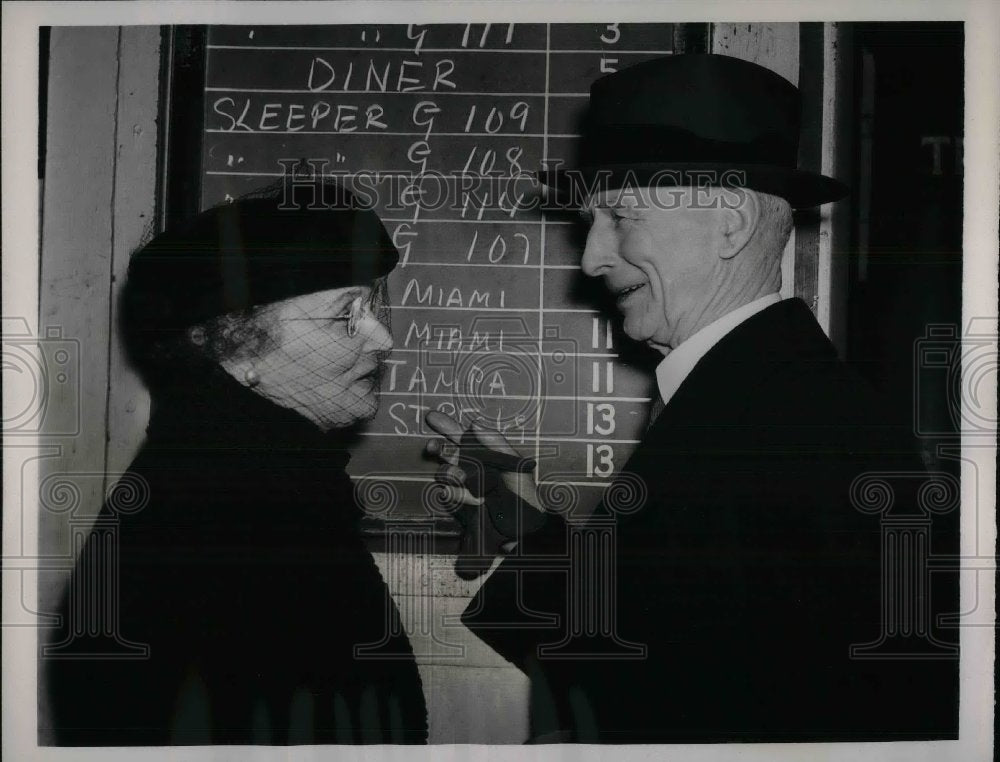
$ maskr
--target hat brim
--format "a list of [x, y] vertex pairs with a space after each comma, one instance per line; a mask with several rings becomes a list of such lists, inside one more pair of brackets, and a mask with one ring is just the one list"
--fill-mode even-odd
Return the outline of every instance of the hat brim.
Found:
[[557, 203], [577, 204], [593, 192], [616, 190], [627, 187], [669, 187], [706, 185], [750, 189], [778, 196], [787, 200], [793, 209], [805, 209], [841, 199], [849, 193], [848, 187], [836, 179], [808, 171], [772, 165], [692, 162], [688, 163], [647, 163], [619, 164], [539, 171], [538, 180], [555, 191]]

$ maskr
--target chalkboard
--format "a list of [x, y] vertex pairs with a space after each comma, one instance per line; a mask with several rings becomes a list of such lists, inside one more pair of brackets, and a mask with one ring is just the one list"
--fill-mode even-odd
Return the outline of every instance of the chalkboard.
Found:
[[646, 425], [652, 385], [649, 369], [633, 361], [638, 349], [620, 334], [599, 284], [590, 282], [578, 271], [584, 231], [577, 219], [545, 213], [530, 201], [540, 191], [522, 174], [573, 159], [591, 82], [605, 73], [679, 50], [698, 36], [673, 24], [601, 24], [496, 24], [209, 27], [204, 39], [203, 137], [199, 194], [202, 209], [274, 181], [293, 168], [329, 174], [368, 194], [401, 252], [401, 264], [390, 277], [394, 349], [387, 365], [379, 413], [363, 432], [349, 466], [363, 503], [373, 516], [426, 518], [435, 464], [423, 455], [426, 409], [479, 418], [499, 427], [523, 453], [538, 458], [538, 477], [551, 501], [585, 515], [626, 461]]

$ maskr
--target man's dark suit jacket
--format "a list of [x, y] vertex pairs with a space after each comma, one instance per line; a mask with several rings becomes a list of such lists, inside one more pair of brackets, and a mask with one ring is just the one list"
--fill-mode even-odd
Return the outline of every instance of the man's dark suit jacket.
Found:
[[[528, 538], [486, 581], [462, 618], [473, 631], [532, 678], [531, 732], [535, 740], [602, 742], [880, 740], [957, 737], [958, 660], [861, 660], [849, 658], [850, 644], [877, 641], [881, 632], [880, 516], [860, 511], [849, 498], [852, 481], [863, 472], [924, 473], [910, 448], [907, 428], [888, 424], [872, 392], [837, 355], [803, 301], [785, 300], [758, 313], [729, 333], [701, 359], [674, 395], [622, 470], [640, 477], [649, 493], [641, 510], [616, 517], [616, 632], [619, 639], [647, 647], [644, 659], [540, 658], [538, 645], [558, 643], [567, 632], [567, 577], [560, 571], [524, 571], [520, 588], [516, 581], [522, 557], [566, 556], [566, 524], [559, 518]], [[930, 600], [933, 615], [957, 610], [957, 582], [945, 587], [947, 600]], [[559, 614], [560, 627], [526, 628], [542, 612]], [[584, 587], [586, 600], [599, 607], [612, 597], [592, 584]], [[607, 514], [611, 486], [596, 515]], [[594, 640], [592, 649], [606, 649], [607, 641]]]

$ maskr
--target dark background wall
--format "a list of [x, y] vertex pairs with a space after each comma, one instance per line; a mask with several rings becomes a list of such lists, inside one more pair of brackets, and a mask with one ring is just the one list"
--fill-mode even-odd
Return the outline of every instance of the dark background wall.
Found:
[[[870, 194], [861, 182], [854, 196], [857, 242], [850, 261], [847, 356], [883, 391], [901, 420], [923, 418], [923, 430], [956, 431], [952, 405], [941, 404], [954, 393], [945, 374], [915, 363], [916, 344], [931, 325], [948, 324], [958, 329], [961, 323], [962, 247], [963, 24], [959, 23], [884, 23], [855, 25], [855, 89], [859, 178], [870, 172]], [[938, 465], [935, 438], [921, 440], [929, 464]]]

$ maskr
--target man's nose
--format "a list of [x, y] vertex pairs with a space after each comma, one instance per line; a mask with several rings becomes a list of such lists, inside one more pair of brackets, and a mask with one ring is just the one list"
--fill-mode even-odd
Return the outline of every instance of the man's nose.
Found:
[[591, 277], [598, 277], [604, 274], [614, 263], [617, 253], [615, 236], [604, 229], [596, 220], [591, 226], [589, 230], [581, 263], [581, 268], [585, 274]]

